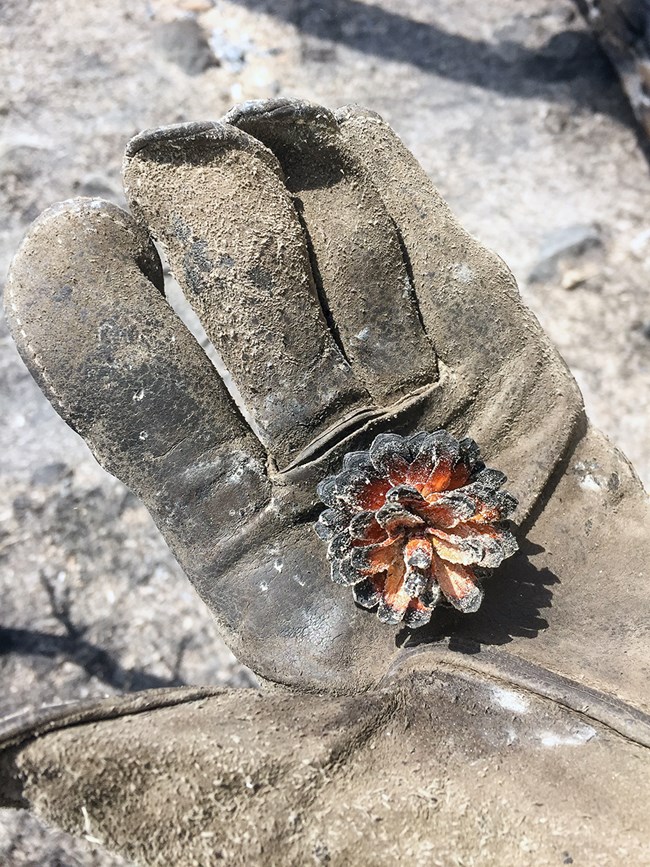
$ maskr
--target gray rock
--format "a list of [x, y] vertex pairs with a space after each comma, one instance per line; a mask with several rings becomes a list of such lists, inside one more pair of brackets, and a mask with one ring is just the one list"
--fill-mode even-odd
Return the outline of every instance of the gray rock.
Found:
[[189, 75], [194, 76], [199, 75], [211, 67], [218, 66], [219, 62], [213, 53], [202, 29], [194, 17], [189, 17], [159, 24], [156, 31], [155, 42], [167, 59], [178, 66]]
[[542, 243], [538, 260], [528, 277], [530, 283], [541, 283], [553, 279], [561, 262], [580, 259], [591, 251], [598, 250], [603, 247], [603, 239], [600, 226], [596, 223], [571, 225], [552, 231], [545, 236]]

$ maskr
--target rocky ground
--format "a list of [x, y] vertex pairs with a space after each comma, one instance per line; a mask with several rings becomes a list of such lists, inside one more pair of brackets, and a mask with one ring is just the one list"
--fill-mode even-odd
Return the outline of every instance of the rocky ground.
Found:
[[[100, 195], [123, 204], [119, 168], [125, 141], [142, 128], [190, 119], [216, 118], [238, 101], [279, 95], [304, 97], [332, 107], [355, 101], [383, 113], [416, 154], [464, 224], [508, 262], [518, 278], [522, 293], [562, 352], [582, 388], [591, 417], [628, 454], [647, 483], [650, 479], [650, 297], [646, 288], [650, 274], [650, 172], [638, 143], [634, 121], [612, 68], [568, 0], [428, 0], [328, 0], [93, 0], [0, 0], [0, 286], [22, 233], [43, 207], [72, 195]], [[55, 415], [25, 370], [0, 319], [0, 716], [24, 707], [167, 684], [194, 683], [254, 684], [254, 678], [232, 658], [143, 508], [122, 485], [99, 468], [82, 443]], [[9, 865], [104, 865], [124, 863], [100, 852], [89, 828], [86, 842], [78, 842], [43, 827], [27, 813], [0, 812], [0, 864]]]

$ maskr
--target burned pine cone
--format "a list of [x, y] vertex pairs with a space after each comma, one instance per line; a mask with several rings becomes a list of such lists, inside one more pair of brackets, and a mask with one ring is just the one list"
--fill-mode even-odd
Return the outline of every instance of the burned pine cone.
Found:
[[513, 513], [518, 501], [507, 492], [498, 490], [507, 479], [500, 471], [484, 467], [477, 444], [469, 437], [458, 441], [444, 430], [405, 437], [394, 434], [377, 435], [368, 452], [351, 452], [344, 457], [342, 473], [324, 479], [318, 486], [318, 495], [328, 507], [314, 526], [320, 538], [329, 541], [327, 557], [331, 562], [332, 581], [353, 587], [354, 600], [366, 609], [378, 606], [378, 618], [385, 623], [405, 622], [410, 628], [427, 624], [434, 608], [443, 598], [460, 611], [468, 613], [478, 610], [484, 594], [477, 582], [517, 550], [517, 542], [503, 522]]

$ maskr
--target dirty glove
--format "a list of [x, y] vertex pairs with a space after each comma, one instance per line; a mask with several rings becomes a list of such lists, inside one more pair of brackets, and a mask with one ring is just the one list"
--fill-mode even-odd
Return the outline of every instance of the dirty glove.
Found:
[[[226, 772], [248, 778], [262, 805], [271, 779], [295, 780], [293, 760], [273, 766], [272, 718], [285, 738], [324, 726], [343, 735], [321, 768], [344, 767], [377, 724], [372, 702], [403, 709], [394, 717], [403, 731], [413, 723], [432, 751], [428, 769], [453, 751], [466, 758], [477, 735], [484, 740], [478, 754], [500, 757], [507, 747], [505, 712], [543, 697], [627, 739], [633, 751], [650, 744], [647, 695], [648, 653], [639, 628], [647, 599], [648, 500], [627, 462], [585, 421], [576, 385], [532, 315], [522, 306], [508, 268], [461, 229], [413, 158], [380, 117], [352, 107], [332, 115], [323, 108], [284, 100], [240, 106], [219, 123], [189, 124], [142, 133], [126, 148], [125, 185], [133, 217], [104, 201], [80, 199], [56, 205], [36, 222], [13, 263], [6, 302], [16, 341], [35, 378], [61, 415], [85, 438], [99, 461], [141, 497], [238, 657], [264, 679], [305, 691], [348, 693], [374, 688], [373, 698], [246, 698], [272, 702], [264, 712], [249, 709], [253, 734]], [[479, 442], [485, 462], [508, 474], [508, 489], [519, 499], [520, 549], [486, 585], [486, 599], [477, 615], [437, 608], [429, 625], [419, 630], [384, 623], [355, 603], [350, 589], [331, 582], [326, 547], [311, 526], [323, 508], [317, 484], [341, 468], [344, 455], [366, 449], [380, 433], [411, 434], [443, 428]], [[77, 829], [82, 796], [67, 776], [82, 765], [100, 806], [105, 840], [149, 863], [170, 863], [190, 837], [185, 863], [212, 863], [191, 834], [225, 834], [229, 789], [213, 794], [221, 759], [196, 760], [211, 750], [210, 732], [238, 717], [232, 699], [206, 694], [142, 716], [143, 734], [131, 740], [124, 720], [81, 728], [71, 717], [8, 734], [5, 773], [15, 782], [12, 803], [25, 796], [66, 827]], [[233, 380], [246, 420], [203, 352], [164, 300], [162, 271], [151, 237], [156, 239]], [[325, 813], [248, 830], [244, 801], [233, 834], [263, 862], [263, 841], [296, 839], [298, 861], [320, 845], [316, 830]], [[522, 767], [538, 781], [545, 772], [526, 748], [507, 774], [511, 791], [467, 845], [474, 854], [496, 830], [511, 804], [533, 804]], [[504, 698], [497, 713], [502, 740], [494, 740], [472, 710], [490, 679], [524, 690], [527, 697]], [[100, 778], [79, 757], [85, 755], [119, 756], [126, 776]], [[140, 785], [132, 782], [145, 743], [168, 744], [168, 765], [146, 763]], [[167, 814], [147, 805], [146, 789], [160, 781], [159, 802], [172, 806], [175, 774], [188, 795]], [[404, 719], [406, 701], [443, 702], [437, 719]], [[282, 803], [302, 804], [315, 782], [302, 776], [296, 790], [279, 781]], [[449, 809], [457, 807], [476, 782], [449, 765], [448, 779], [459, 781]], [[401, 756], [394, 727], [382, 756], [394, 781]], [[520, 733], [525, 744], [540, 742], [540, 705]], [[407, 767], [409, 798], [423, 781], [424, 754]], [[451, 685], [432, 698], [430, 673], [452, 666]], [[569, 814], [583, 816], [585, 783], [574, 779]], [[485, 798], [496, 796], [500, 759], [486, 767]], [[343, 783], [322, 810], [354, 801], [354, 790]], [[377, 837], [375, 864], [388, 852], [409, 854], [404, 835], [395, 851]], [[135, 842], [127, 818], [135, 813], [151, 822]], [[48, 790], [42, 772], [54, 750], [57, 784]], [[131, 715], [115, 707], [90, 711], [92, 720]], [[609, 739], [593, 765], [616, 766]], [[445, 703], [461, 700], [463, 722], [451, 722]], [[206, 700], [202, 724], [182, 706]], [[455, 741], [448, 733], [457, 724], [469, 732]], [[355, 863], [340, 836], [339, 857]], [[446, 733], [433, 746], [427, 726]], [[54, 733], [25, 746], [49, 725]], [[637, 841], [632, 819], [624, 840]], [[414, 828], [414, 813], [405, 811], [405, 827]], [[434, 838], [418, 830], [418, 846]], [[73, 724], [75, 747], [65, 739]]]
[[[530, 511], [571, 441], [582, 412], [576, 385], [530, 313], [521, 306], [511, 275], [500, 260], [466, 235], [395, 134], [377, 116], [352, 108], [333, 114], [309, 104], [280, 101], [236, 108], [223, 123], [187, 124], [143, 133], [128, 144], [124, 184], [135, 219], [107, 202], [79, 198], [53, 207], [36, 222], [15, 259], [7, 292], [7, 308], [17, 342], [31, 371], [60, 414], [84, 437], [102, 465], [121, 479], [143, 500], [190, 579], [216, 616], [235, 655], [264, 678], [304, 688], [352, 690], [375, 683], [396, 655], [395, 636], [402, 626], [388, 628], [355, 605], [351, 592], [332, 583], [325, 546], [311, 527], [323, 507], [315, 488], [324, 477], [341, 469], [344, 453], [366, 448], [379, 432], [413, 433], [446, 427], [458, 437], [470, 434], [481, 446], [484, 460], [506, 473], [523, 517]], [[150, 236], [162, 245], [174, 273], [224, 362], [250, 416], [247, 424], [205, 354], [164, 300], [161, 266]]]

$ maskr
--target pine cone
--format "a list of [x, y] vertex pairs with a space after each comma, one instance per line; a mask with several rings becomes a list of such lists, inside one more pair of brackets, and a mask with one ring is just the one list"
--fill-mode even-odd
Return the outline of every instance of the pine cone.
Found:
[[353, 587], [354, 600], [366, 609], [378, 606], [378, 619], [389, 624], [404, 621], [410, 628], [427, 624], [434, 608], [443, 598], [464, 613], [476, 612], [484, 596], [478, 581], [518, 549], [516, 540], [503, 522], [514, 512], [518, 500], [500, 488], [507, 479], [501, 471], [484, 467], [477, 444], [470, 437], [458, 441], [444, 430], [405, 437], [395, 434], [379, 434], [368, 451], [350, 452], [344, 458], [342, 472], [324, 479], [317, 487], [319, 497], [329, 508], [322, 512], [315, 526], [318, 535], [329, 542], [327, 557], [331, 562], [332, 581]]

